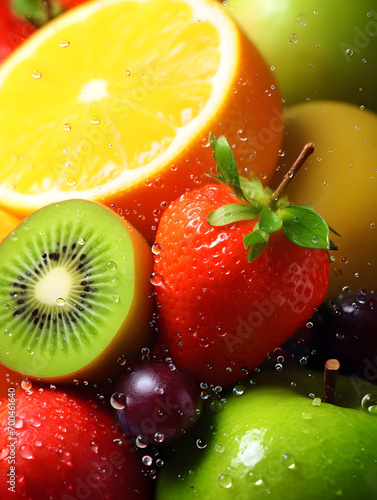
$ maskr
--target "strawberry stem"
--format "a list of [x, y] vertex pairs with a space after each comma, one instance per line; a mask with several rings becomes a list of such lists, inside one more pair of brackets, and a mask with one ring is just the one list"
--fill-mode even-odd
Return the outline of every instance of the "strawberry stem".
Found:
[[293, 164], [289, 170], [284, 176], [283, 179], [277, 188], [272, 194], [268, 205], [271, 210], [276, 210], [276, 206], [277, 202], [289, 184], [306, 160], [313, 152], [315, 148], [314, 144], [312, 142], [308, 142], [303, 148], [298, 157]]

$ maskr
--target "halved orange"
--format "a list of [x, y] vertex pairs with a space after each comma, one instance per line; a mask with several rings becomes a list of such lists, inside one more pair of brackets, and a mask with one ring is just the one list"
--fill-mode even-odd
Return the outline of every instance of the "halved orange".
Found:
[[280, 97], [271, 73], [259, 53], [218, 3], [210, 0], [108, 0], [89, 2], [62, 15], [43, 27], [9, 58], [0, 69], [0, 205], [17, 215], [24, 216], [49, 203], [70, 198], [81, 198], [103, 202], [121, 213], [151, 241], [162, 208], [181, 193], [206, 181], [206, 175], [214, 165], [208, 142], [209, 132], [225, 135], [232, 146], [241, 169], [249, 169], [267, 180], [274, 169], [281, 141], [283, 126]]

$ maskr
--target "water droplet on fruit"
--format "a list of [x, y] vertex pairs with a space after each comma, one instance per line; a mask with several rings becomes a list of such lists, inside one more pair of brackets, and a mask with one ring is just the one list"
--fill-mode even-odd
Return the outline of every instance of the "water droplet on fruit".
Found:
[[154, 441], [158, 443], [162, 443], [163, 442], [165, 437], [163, 433], [160, 432], [156, 432], [154, 436]]
[[158, 255], [161, 251], [161, 245], [158, 243], [154, 243], [151, 248], [154, 255]]
[[217, 453], [223, 453], [225, 449], [224, 445], [220, 444], [221, 443], [216, 443], [215, 445], [215, 449]]
[[159, 458], [156, 461], [156, 465], [157, 467], [161, 467], [165, 464], [164, 463], [163, 459]]
[[146, 448], [147, 444], [148, 446], [148, 441], [147, 437], [143, 435], [138, 435], [136, 439], [136, 446], [141, 449]]
[[370, 408], [377, 405], [377, 394], [373, 394], [369, 393], [362, 398], [361, 402], [361, 406], [364, 410], [369, 411], [370, 411], [369, 408]]
[[282, 371], [283, 369], [283, 365], [280, 363], [276, 363], [275, 366], [275, 370], [278, 371]]
[[207, 443], [203, 440], [199, 438], [199, 439], [196, 440], [196, 445], [198, 449], [203, 449], [207, 447]]
[[301, 358], [299, 362], [301, 365], [306, 365], [308, 360], [307, 357], [306, 358], [305, 356]]
[[41, 420], [37, 417], [31, 417], [29, 420], [30, 425], [32, 425], [32, 426], [37, 428], [41, 426]]
[[349, 286], [345, 286], [342, 288], [342, 292], [345, 293], [350, 293], [351, 291], [351, 287]]
[[90, 123], [98, 125], [99, 123], [100, 125], [100, 118], [96, 116], [92, 116], [90, 119]]
[[59, 47], [64, 48], [66, 48], [70, 46], [70, 42], [68, 41], [63, 41], [63, 40], [59, 42]]
[[81, 238], [79, 238], [78, 241], [79, 245], [81, 245], [81, 246], [85, 244], [85, 239]]
[[374, 229], [375, 227], [375, 223], [371, 223], [370, 226], [371, 229]]
[[316, 407], [319, 407], [321, 404], [321, 398], [317, 397], [315, 397], [312, 402], [312, 405]]
[[353, 54], [353, 50], [349, 48], [345, 50], [345, 54], [349, 56], [352, 56]]
[[152, 273], [150, 278], [150, 282], [155, 286], [159, 286], [163, 285], [164, 281], [163, 276], [159, 273]]
[[124, 354], [121, 355], [121, 356], [117, 358], [117, 363], [122, 366], [124, 366], [127, 362], [126, 358]]
[[117, 269], [117, 264], [113, 261], [108, 261], [105, 266], [107, 270], [112, 271]]
[[76, 184], [76, 180], [73, 178], [68, 178], [66, 182], [67, 185], [70, 186], [74, 186]]
[[242, 141], [246, 141], [247, 140], [247, 136], [244, 130], [243, 129], [239, 129], [238, 131], [237, 129], [237, 134], [238, 138]]
[[31, 446], [26, 444], [27, 445], [22, 445], [20, 449], [20, 456], [25, 459], [29, 460], [34, 459], [34, 452]]
[[25, 391], [30, 391], [32, 387], [32, 382], [30, 380], [26, 379], [24, 380], [22, 380], [21, 385], [22, 389], [27, 390]]
[[291, 43], [297, 43], [298, 41], [298, 35], [297, 33], [293, 33], [289, 35], [289, 40], [287, 40]]
[[18, 417], [15, 417], [15, 421], [14, 428], [15, 428], [19, 429], [23, 427], [23, 421], [20, 417], [16, 416]]
[[60, 297], [56, 299], [56, 304], [60, 306], [64, 306], [65, 304], [66, 303], [64, 298]]
[[293, 455], [289, 452], [285, 453], [280, 457], [280, 463], [284, 465], [284, 467], [286, 467], [290, 469], [294, 469], [295, 467], [295, 459]]
[[41, 71], [37, 70], [33, 70], [35, 71], [32, 71], [32, 77], [35, 79], [39, 79], [43, 76], [42, 75]]
[[10, 452], [10, 451], [9, 447], [5, 447], [5, 448], [0, 449], [0, 460], [6, 459]]
[[230, 488], [232, 485], [232, 477], [227, 473], [223, 473], [219, 475], [217, 481], [220, 487], [221, 486], [223, 488]]
[[147, 466], [152, 466], [153, 462], [153, 460], [151, 456], [147, 455], [146, 455], [142, 457], [142, 463]]
[[71, 454], [68, 450], [60, 449], [58, 451], [58, 457], [61, 462], [66, 463], [70, 463], [71, 458]]
[[63, 127], [66, 132], [70, 132], [71, 130], [71, 124], [69, 123], [65, 123]]
[[113, 408], [117, 410], [123, 410], [126, 406], [126, 400], [127, 402], [126, 396], [122, 393], [115, 393], [111, 396], [110, 401], [110, 403]]
[[120, 299], [119, 295], [116, 295], [116, 294], [112, 296], [114, 302], [118, 303]]
[[246, 389], [243, 385], [239, 384], [237, 384], [237, 385], [233, 387], [233, 394], [237, 395], [238, 396], [243, 395]]
[[156, 189], [160, 189], [164, 186], [164, 182], [163, 179], [159, 178], [155, 178], [157, 179], [154, 179], [153, 183], [153, 187], [158, 188]]
[[97, 442], [93, 440], [89, 443], [91, 449], [94, 453], [98, 453], [99, 450], [99, 446]]

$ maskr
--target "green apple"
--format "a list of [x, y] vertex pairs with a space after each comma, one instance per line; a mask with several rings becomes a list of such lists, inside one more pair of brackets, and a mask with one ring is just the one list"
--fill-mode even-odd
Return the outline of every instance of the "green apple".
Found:
[[227, 6], [246, 33], [257, 46], [273, 70], [285, 102], [290, 105], [309, 99], [335, 99], [349, 101], [377, 111], [377, 95], [375, 89], [375, 78], [377, 63], [377, 6], [375, 0], [361, 0], [344, 2], [344, 0], [283, 0], [227, 0]]
[[[316, 211], [321, 214], [332, 228], [341, 234], [341, 238], [333, 234], [332, 239], [339, 247], [339, 251], [332, 252], [333, 261], [328, 296], [329, 300], [342, 293], [343, 287], [349, 287], [354, 293], [360, 289], [377, 290], [377, 205], [376, 201], [377, 181], [377, 114], [361, 109], [355, 105], [337, 102], [316, 102], [312, 101], [293, 106], [286, 110], [286, 127], [283, 148], [285, 154], [280, 158], [281, 172], [285, 172], [295, 159], [304, 144], [309, 141], [314, 142], [316, 149], [289, 185], [287, 192], [290, 202], [300, 204], [311, 203]], [[272, 180], [272, 185], [278, 185], [279, 179]]]
[[[308, 371], [303, 366], [295, 372], [267, 372], [241, 395], [231, 394], [218, 412], [217, 404], [205, 417], [198, 428], [180, 447], [176, 448], [163, 467], [158, 478], [156, 500], [184, 500], [195, 498], [210, 500], [246, 500], [262, 498], [298, 500], [331, 499], [341, 496], [348, 499], [377, 498], [377, 415], [372, 413], [377, 407], [372, 404], [376, 402], [377, 392], [376, 386], [357, 378], [338, 377], [337, 405], [321, 402], [323, 374]], [[362, 397], [375, 391], [373, 397]], [[242, 393], [239, 386], [235, 392]], [[364, 409], [360, 403], [363, 398]]]

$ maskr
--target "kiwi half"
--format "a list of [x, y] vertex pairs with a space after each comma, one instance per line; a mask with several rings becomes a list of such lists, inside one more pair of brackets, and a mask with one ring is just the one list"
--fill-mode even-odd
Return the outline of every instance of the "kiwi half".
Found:
[[43, 208], [24, 220], [0, 245], [0, 362], [12, 369], [33, 378], [69, 382], [79, 378], [90, 379], [109, 374], [117, 364], [117, 357], [123, 355], [127, 359], [135, 357], [142, 347], [149, 345], [151, 333], [150, 323], [153, 310], [152, 287], [150, 280], [153, 263], [152, 253], [146, 241], [131, 225], [100, 204], [82, 200], [69, 200]]

